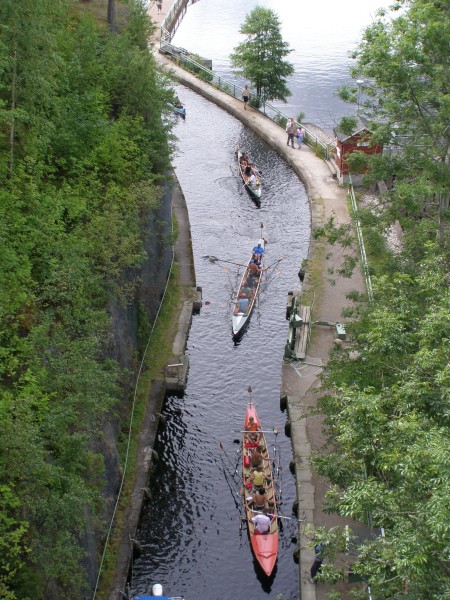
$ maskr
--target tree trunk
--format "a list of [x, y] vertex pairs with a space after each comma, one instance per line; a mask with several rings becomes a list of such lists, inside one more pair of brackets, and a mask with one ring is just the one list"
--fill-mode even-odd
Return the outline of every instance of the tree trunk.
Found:
[[108, 6], [107, 19], [111, 33], [115, 33], [116, 31], [115, 16], [115, 0], [108, 0]]

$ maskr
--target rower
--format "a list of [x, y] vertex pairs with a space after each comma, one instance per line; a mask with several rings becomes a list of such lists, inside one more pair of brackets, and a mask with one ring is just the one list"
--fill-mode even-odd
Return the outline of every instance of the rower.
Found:
[[260, 258], [261, 258], [264, 252], [264, 248], [261, 245], [261, 243], [258, 243], [253, 249], [253, 254]]
[[268, 508], [268, 502], [266, 494], [266, 490], [264, 488], [260, 488], [256, 490], [254, 495], [247, 498], [248, 504], [258, 511], [266, 507]]
[[250, 481], [254, 488], [263, 488], [266, 482], [272, 482], [272, 478], [263, 472], [262, 466], [257, 466], [253, 472], [250, 477]]
[[251, 442], [257, 443], [259, 440], [259, 431], [260, 429], [253, 416], [250, 416], [247, 424], [245, 428], [245, 431], [249, 432], [246, 436], [247, 440]]
[[259, 260], [255, 261], [254, 259], [251, 259], [248, 268], [249, 274], [254, 277], [259, 275], [261, 271], [260, 262]]
[[271, 523], [271, 519], [267, 514], [268, 510], [267, 507], [264, 507], [262, 513], [258, 513], [250, 520], [255, 524], [255, 528], [254, 533], [257, 535], [263, 535], [268, 533], [270, 529]]
[[244, 292], [242, 292], [239, 298], [237, 303], [238, 311], [245, 314], [247, 311], [249, 303], [249, 300]]

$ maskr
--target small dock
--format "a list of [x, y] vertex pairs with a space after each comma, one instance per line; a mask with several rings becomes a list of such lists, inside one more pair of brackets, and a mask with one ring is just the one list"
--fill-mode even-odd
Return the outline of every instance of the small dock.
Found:
[[305, 359], [311, 331], [311, 307], [300, 304], [300, 294], [294, 294], [290, 292], [288, 295], [286, 311], [286, 317], [289, 321], [289, 330], [288, 339], [285, 348], [285, 358], [290, 359], [303, 360]]

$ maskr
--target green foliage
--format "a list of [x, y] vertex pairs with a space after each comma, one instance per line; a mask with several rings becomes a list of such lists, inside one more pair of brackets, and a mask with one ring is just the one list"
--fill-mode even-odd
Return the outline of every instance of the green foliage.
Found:
[[318, 410], [324, 414], [328, 436], [329, 452], [316, 456], [315, 463], [320, 473], [330, 479], [332, 485], [324, 509], [385, 529], [385, 537], [352, 546], [353, 572], [369, 582], [378, 598], [393, 598], [405, 585], [411, 598], [442, 598], [447, 585], [446, 568], [449, 529], [448, 510], [446, 505], [450, 484], [447, 455], [448, 443], [450, 371], [448, 365], [450, 330], [450, 320], [446, 257], [436, 244], [426, 242], [420, 261], [412, 263], [410, 248], [405, 249], [397, 262], [397, 270], [373, 277], [375, 304], [361, 308], [361, 318], [347, 325], [353, 341], [351, 348], [335, 350], [328, 365], [323, 384], [325, 389], [335, 390], [320, 399]]
[[0, 4], [0, 235], [3, 241], [0, 256], [0, 594], [1, 598], [81, 597], [87, 580], [83, 565], [86, 528], [97, 534], [103, 517], [104, 459], [100, 452], [104, 422], [115, 419], [125, 395], [127, 376], [112, 358], [110, 304], [133, 302], [139, 267], [146, 258], [143, 243], [144, 234], [162, 198], [158, 184], [170, 160], [170, 131], [160, 116], [172, 93], [168, 80], [157, 69], [146, 42], [152, 27], [141, 2], [128, 1], [129, 26], [112, 36], [85, 12], [71, 12], [72, 5], [56, 0], [14, 2], [7, 0]]
[[231, 56], [232, 67], [236, 68], [236, 73], [251, 82], [252, 87], [256, 89], [256, 96], [264, 101], [280, 100], [284, 102], [291, 94], [286, 85], [286, 80], [294, 71], [294, 66], [283, 59], [292, 51], [287, 43], [282, 40], [279, 18], [273, 10], [257, 6], [248, 14], [244, 23], [240, 29], [240, 33], [246, 36], [246, 40], [237, 46]]
[[322, 159], [326, 159], [326, 149], [321, 145], [316, 142], [311, 143], [311, 147], [314, 151], [315, 155]]
[[287, 118], [280, 115], [275, 116], [273, 120], [275, 121], [274, 122], [281, 126], [284, 130], [286, 127], [288, 119]]
[[401, 1], [393, 6], [393, 12], [379, 11], [376, 19], [366, 30], [359, 48], [354, 53], [355, 65], [352, 69], [352, 76], [361, 83], [357, 86], [340, 90], [341, 99], [358, 104], [358, 113], [369, 120], [373, 141], [386, 145], [384, 154], [370, 159], [370, 168], [365, 178], [368, 184], [395, 176], [395, 185], [389, 193], [390, 209], [385, 216], [406, 224], [411, 219], [429, 218], [434, 224], [436, 233], [443, 241], [448, 237], [448, 198], [450, 187], [449, 155], [450, 137], [448, 124], [450, 120], [450, 105], [448, 101], [448, 41], [450, 32], [449, 6], [444, 2], [429, 2], [425, 0]]
[[369, 164], [370, 158], [367, 154], [361, 151], [355, 151], [346, 155], [345, 158], [348, 164], [351, 173], [360, 173], [364, 172], [367, 168]]
[[255, 107], [253, 108], [258, 109], [261, 107], [262, 103], [262, 101], [260, 97], [256, 96], [251, 96], [249, 102], [250, 106]]
[[7, 600], [15, 600], [16, 596], [9, 588], [9, 584], [13, 581], [16, 574], [22, 568], [24, 559], [28, 550], [26, 546], [27, 523], [20, 519], [20, 499], [15, 495], [13, 490], [8, 485], [0, 485], [0, 591], [1, 597]]
[[340, 120], [339, 124], [339, 128], [342, 132], [343, 133], [348, 136], [352, 135], [355, 131], [357, 127], [357, 118], [355, 117], [345, 116]]

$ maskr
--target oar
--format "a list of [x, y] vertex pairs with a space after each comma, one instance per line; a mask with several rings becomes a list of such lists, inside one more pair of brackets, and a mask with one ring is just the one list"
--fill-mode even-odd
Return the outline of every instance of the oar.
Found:
[[222, 259], [220, 259], [212, 255], [206, 255], [202, 257], [205, 258], [206, 258], [212, 262], [223, 262], [227, 263], [232, 264], [243, 267], [247, 267], [247, 265], [245, 264], [237, 263], [235, 262]]
[[[299, 519], [288, 517], [283, 516], [279, 515], [276, 515], [272, 513], [264, 513], [268, 516], [277, 518], [281, 519], [290, 520], [296, 520], [298, 521]], [[257, 511], [252, 509], [249, 510], [253, 513], [261, 514], [261, 511]]]
[[280, 262], [283, 260], [284, 260], [284, 256], [282, 256], [276, 261], [270, 265], [264, 268], [263, 270], [266, 271], [275, 266]]
[[225, 469], [223, 466], [223, 470], [225, 478], [232, 494], [235, 502], [236, 506], [239, 510], [241, 512], [242, 507], [242, 503], [237, 501], [236, 497], [235, 499], [235, 494], [238, 495], [238, 491], [234, 490], [229, 480], [229, 475], [228, 477]]
[[250, 432], [246, 430], [241, 430], [233, 429], [235, 430], [231, 430], [231, 432], [248, 433], [274, 433], [274, 430], [258, 430], [254, 432]]
[[225, 455], [230, 463], [234, 470], [234, 475], [237, 471], [237, 466], [233, 465], [233, 464], [230, 458], [224, 448], [222, 442], [220, 442], [220, 447], [223, 451]]

